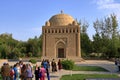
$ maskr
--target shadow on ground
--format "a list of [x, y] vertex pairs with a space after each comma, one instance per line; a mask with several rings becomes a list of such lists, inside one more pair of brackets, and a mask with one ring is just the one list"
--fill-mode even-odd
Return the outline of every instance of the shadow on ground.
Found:
[[58, 78], [60, 76], [56, 76], [52, 75], [49, 77], [54, 78]]

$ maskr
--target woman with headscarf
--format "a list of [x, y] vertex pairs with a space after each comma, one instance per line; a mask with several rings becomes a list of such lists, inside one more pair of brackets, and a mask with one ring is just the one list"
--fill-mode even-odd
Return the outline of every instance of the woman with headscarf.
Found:
[[58, 65], [58, 70], [61, 70], [62, 68], [62, 64], [60, 59], [59, 58]]
[[40, 80], [45, 80], [45, 76], [46, 70], [42, 64], [40, 70], [41, 75]]

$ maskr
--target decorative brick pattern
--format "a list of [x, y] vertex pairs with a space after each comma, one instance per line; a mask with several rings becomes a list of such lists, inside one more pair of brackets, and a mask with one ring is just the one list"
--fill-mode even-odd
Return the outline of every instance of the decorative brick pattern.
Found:
[[[58, 59], [56, 58], [61, 58], [60, 56], [65, 55], [63, 58], [72, 59], [78, 58], [77, 59], [81, 58], [80, 40], [80, 27], [74, 19], [70, 16], [66, 14], [60, 13], [62, 14], [58, 14], [51, 17], [50, 20], [45, 23], [45, 26], [42, 27], [43, 41], [43, 49], [42, 58], [47, 58], [54, 59], [52, 58]], [[59, 49], [62, 49], [62, 51], [59, 51]]]

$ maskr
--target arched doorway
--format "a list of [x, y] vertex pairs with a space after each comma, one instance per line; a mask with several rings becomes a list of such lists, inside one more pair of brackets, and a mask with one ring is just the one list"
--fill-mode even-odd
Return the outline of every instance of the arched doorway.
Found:
[[57, 59], [58, 58], [65, 58], [66, 56], [66, 51], [65, 44], [62, 42], [58, 42], [56, 48]]

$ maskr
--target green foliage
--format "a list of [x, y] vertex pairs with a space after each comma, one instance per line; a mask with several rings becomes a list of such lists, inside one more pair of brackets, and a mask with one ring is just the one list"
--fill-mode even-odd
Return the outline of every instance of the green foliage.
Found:
[[88, 57], [89, 53], [93, 52], [92, 51], [91, 39], [90, 41], [89, 37], [87, 33], [87, 29], [89, 25], [87, 21], [83, 20], [85, 21], [81, 21], [79, 22], [81, 30], [80, 33], [81, 31], [80, 35], [81, 34], [80, 38], [81, 40], [81, 51], [83, 56], [86, 56], [87, 55]]
[[35, 59], [30, 59], [29, 62], [33, 63], [31, 64], [36, 64], [37, 60]]
[[81, 33], [81, 50], [84, 54], [85, 52], [85, 55], [90, 55], [88, 54], [92, 52], [92, 47], [91, 42], [87, 34], [88, 33]]
[[95, 66], [80, 66], [74, 65], [73, 69], [71, 70], [76, 71], [103, 71], [107, 72], [109, 71], [101, 67]]
[[42, 48], [42, 36], [41, 36], [38, 38], [36, 37], [32, 39], [29, 39], [29, 40], [25, 42], [21, 41], [18, 41], [12, 38], [12, 34], [11, 34], [3, 33], [5, 34], [0, 34], [0, 58], [5, 59], [18, 59], [20, 57], [40, 57], [41, 56]]
[[63, 69], [70, 70], [72, 70], [74, 66], [74, 62], [71, 60], [63, 60], [62, 63]]
[[28, 56], [30, 51], [32, 54], [32, 56], [36, 57], [40, 56], [40, 54], [42, 51], [42, 37], [38, 38], [36, 37], [33, 39], [29, 39], [27, 43], [27, 48], [26, 49], [28, 54], [27, 54]]
[[30, 56], [31, 58], [33, 53], [29, 52], [28, 54], [29, 58]]
[[72, 76], [70, 75], [65, 75], [60, 78], [60, 80], [84, 80], [88, 78], [103, 78], [101, 79], [106, 78], [120, 78], [117, 74], [72, 74]]
[[103, 56], [107, 58], [117, 57], [120, 56], [118, 49], [120, 46], [119, 47], [120, 43], [120, 36], [118, 28], [118, 24], [117, 19], [115, 14], [111, 14], [110, 16], [103, 18], [105, 19], [98, 20], [98, 19], [92, 24], [94, 24], [94, 28], [96, 32], [96, 33], [93, 37], [93, 45], [92, 43], [93, 47], [93, 51], [96, 53], [103, 53], [102, 57]]

